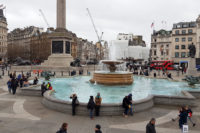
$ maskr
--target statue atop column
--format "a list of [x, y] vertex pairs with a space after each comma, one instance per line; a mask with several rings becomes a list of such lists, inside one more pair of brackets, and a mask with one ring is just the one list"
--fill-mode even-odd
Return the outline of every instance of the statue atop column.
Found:
[[194, 44], [192, 42], [191, 46], [190, 44], [188, 48], [189, 50], [189, 57], [194, 58], [195, 58], [196, 52], [196, 48]]

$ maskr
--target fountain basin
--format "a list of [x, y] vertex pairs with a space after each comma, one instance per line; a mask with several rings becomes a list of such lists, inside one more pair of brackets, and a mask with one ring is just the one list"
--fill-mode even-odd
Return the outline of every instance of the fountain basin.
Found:
[[100, 72], [96, 72], [93, 74], [93, 78], [89, 81], [92, 83], [96, 83], [95, 82], [98, 84], [109, 85], [131, 85], [133, 82], [133, 74], [128, 72], [122, 73], [123, 72], [117, 73], [118, 72], [112, 73], [113, 72], [108, 73]]

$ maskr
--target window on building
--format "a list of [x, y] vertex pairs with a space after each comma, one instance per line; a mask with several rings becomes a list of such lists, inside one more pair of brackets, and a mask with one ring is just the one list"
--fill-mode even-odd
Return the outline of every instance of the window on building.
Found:
[[194, 39], [192, 37], [188, 37], [188, 41], [192, 42], [191, 41]]
[[169, 44], [167, 44], [166, 47], [169, 47]]
[[182, 42], [185, 42], [186, 40], [186, 38], [182, 38]]
[[179, 38], [175, 38], [175, 41], [178, 42], [179, 42]]
[[175, 57], [178, 58], [179, 56], [179, 52], [175, 52]]
[[177, 45], [176, 44], [175, 49], [179, 49], [179, 45]]
[[166, 50], [166, 55], [169, 55], [169, 50]]
[[186, 30], [182, 30], [182, 34], [186, 34]]
[[162, 57], [164, 54], [164, 52], [162, 50], [161, 53]]
[[157, 42], [157, 39], [154, 39], [154, 42]]
[[188, 29], [188, 33], [190, 34], [194, 32], [193, 31], [192, 29]]
[[158, 45], [154, 45], [154, 48], [158, 47], [156, 46]]
[[176, 30], [175, 33], [177, 36], [179, 34], [179, 30]]
[[186, 46], [185, 45], [181, 45], [181, 49], [186, 49]]
[[181, 55], [182, 58], [185, 58], [186, 56], [186, 52], [182, 52]]
[[156, 51], [154, 51], [154, 55], [156, 55]]

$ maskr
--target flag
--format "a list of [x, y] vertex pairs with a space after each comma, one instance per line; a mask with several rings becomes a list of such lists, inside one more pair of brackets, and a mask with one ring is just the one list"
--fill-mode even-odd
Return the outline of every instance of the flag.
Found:
[[151, 28], [155, 27], [154, 26], [154, 21], [151, 25]]

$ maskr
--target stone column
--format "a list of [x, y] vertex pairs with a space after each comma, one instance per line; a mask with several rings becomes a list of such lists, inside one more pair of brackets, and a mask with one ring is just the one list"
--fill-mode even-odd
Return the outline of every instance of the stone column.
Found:
[[66, 0], [57, 0], [57, 29], [66, 29]]

